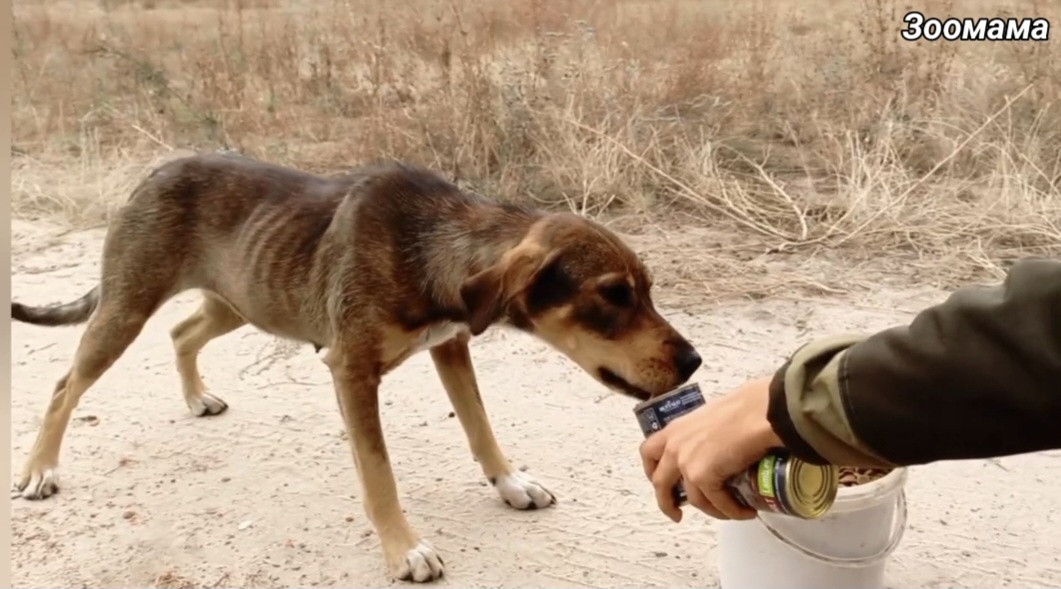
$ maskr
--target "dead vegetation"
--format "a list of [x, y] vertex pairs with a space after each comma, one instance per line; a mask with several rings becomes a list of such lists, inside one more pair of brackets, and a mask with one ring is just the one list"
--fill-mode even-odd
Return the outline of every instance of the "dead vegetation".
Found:
[[[603, 216], [632, 232], [647, 223], [678, 236], [668, 251], [683, 278], [713, 269], [749, 280], [718, 292], [774, 291], [793, 277], [764, 286], [772, 255], [841, 256], [848, 260], [888, 259], [923, 268], [938, 277], [965, 278], [1021, 255], [1057, 255], [1061, 242], [1061, 41], [996, 43], [904, 42], [899, 35], [906, 6], [893, 0], [753, 0], [739, 4], [710, 0], [520, 0], [480, 3], [463, 0], [416, 0], [405, 3], [329, 0], [318, 2], [229, 0], [225, 2], [40, 0], [15, 6], [13, 211], [26, 219], [59, 213], [72, 225], [98, 224], [151, 165], [177, 148], [233, 148], [258, 157], [329, 173], [378, 156], [409, 159], [437, 168], [469, 187], [497, 197]], [[920, 2], [926, 15], [1044, 17], [1061, 24], [1061, 3], [1017, 0]], [[725, 247], [708, 247], [688, 235], [724, 235]]]

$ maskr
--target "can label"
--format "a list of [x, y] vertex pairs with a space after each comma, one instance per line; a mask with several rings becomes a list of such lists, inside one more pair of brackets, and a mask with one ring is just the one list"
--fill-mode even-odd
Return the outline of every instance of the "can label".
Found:
[[771, 452], [765, 456], [757, 463], [752, 465], [748, 470], [733, 477], [727, 481], [727, 486], [733, 493], [735, 499], [745, 507], [761, 511], [768, 511], [790, 515], [791, 510], [787, 506], [787, 498], [784, 494], [787, 475], [788, 459], [783, 453]]
[[[705, 403], [700, 387], [697, 383], [689, 383], [658, 397], [643, 402], [634, 408], [642, 433], [646, 438], [678, 418], [701, 406]], [[671, 491], [676, 505], [683, 505], [688, 499], [680, 480]]]
[[642, 432], [646, 437], [663, 428], [672, 421], [704, 404], [705, 402], [699, 386], [694, 383], [686, 385], [659, 397], [640, 403], [635, 410]]

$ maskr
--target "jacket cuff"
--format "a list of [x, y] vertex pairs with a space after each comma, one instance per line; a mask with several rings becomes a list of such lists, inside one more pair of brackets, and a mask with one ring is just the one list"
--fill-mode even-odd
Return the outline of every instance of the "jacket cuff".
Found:
[[787, 372], [791, 364], [791, 359], [775, 372], [769, 388], [768, 420], [773, 430], [781, 440], [788, 451], [798, 458], [808, 463], [822, 465], [828, 463], [800, 434], [789, 413], [785, 384]]
[[775, 431], [797, 457], [818, 464], [829, 463], [848, 466], [885, 467], [891, 466], [862, 442], [852, 428], [847, 414], [846, 367], [848, 349], [867, 338], [859, 335], [836, 335], [814, 341], [796, 351], [791, 357], [784, 368], [775, 375], [768, 418], [775, 427]]

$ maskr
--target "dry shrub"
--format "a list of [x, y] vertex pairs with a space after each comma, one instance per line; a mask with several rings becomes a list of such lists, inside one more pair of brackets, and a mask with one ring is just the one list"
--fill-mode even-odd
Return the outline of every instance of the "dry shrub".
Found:
[[[441, 170], [465, 185], [498, 197], [598, 215], [666, 216], [745, 232], [779, 251], [813, 247], [919, 256], [960, 266], [992, 266], [1000, 257], [1056, 253], [1061, 240], [1061, 57], [1058, 43], [905, 43], [898, 34], [905, 7], [892, 0], [719, 1], [663, 0], [519, 0], [485, 3], [457, 0], [295, 2], [231, 0], [222, 3], [151, 0], [55, 0], [15, 6], [14, 143], [23, 160], [15, 171], [14, 210], [24, 216], [62, 211], [81, 221], [98, 216], [109, 198], [118, 203], [149, 157], [170, 149], [231, 147], [264, 158], [328, 173], [379, 156], [409, 159]], [[1061, 23], [1061, 4], [1018, 0], [922, 2], [925, 14], [1042, 16]], [[61, 168], [78, 188], [63, 195], [34, 179], [55, 177]]]

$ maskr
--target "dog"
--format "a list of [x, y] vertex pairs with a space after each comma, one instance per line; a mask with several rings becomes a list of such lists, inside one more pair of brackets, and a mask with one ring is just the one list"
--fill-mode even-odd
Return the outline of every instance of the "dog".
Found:
[[401, 162], [370, 163], [343, 175], [320, 176], [239, 155], [198, 154], [158, 166], [139, 184], [112, 221], [104, 241], [100, 282], [78, 301], [39, 308], [12, 302], [12, 318], [44, 327], [87, 323], [68, 373], [58, 381], [15, 490], [23, 499], [40, 500], [58, 492], [57, 465], [64, 434], [79, 399], [125, 351], [159, 307], [182, 290], [199, 289], [203, 294], [202, 306], [170, 330], [185, 403], [196, 417], [225, 412], [226, 402], [205, 390], [196, 357], [209, 342], [248, 324], [276, 336], [313, 345], [329, 369], [363, 490], [364, 509], [378, 535], [389, 574], [397, 580], [428, 582], [443, 576], [443, 562], [436, 549], [413, 528], [404, 516], [379, 418], [378, 388], [383, 377], [413, 354], [427, 350], [484, 475], [506, 504], [520, 511], [553, 506], [556, 497], [531, 476], [513, 467], [497, 443], [481, 398], [469, 350], [469, 340], [497, 324], [530, 333], [563, 354], [606, 387], [642, 400], [685, 383], [702, 363], [696, 349], [653, 308], [651, 277], [635, 253], [607, 228], [583, 217], [499, 203], [457, 187], [432, 170]]

